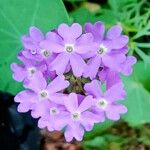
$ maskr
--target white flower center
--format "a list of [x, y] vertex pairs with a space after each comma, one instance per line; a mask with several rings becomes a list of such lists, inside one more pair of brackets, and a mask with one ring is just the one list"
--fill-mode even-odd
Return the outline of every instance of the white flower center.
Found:
[[101, 44], [98, 51], [96, 52], [100, 55], [103, 55], [108, 51], [106, 47], [102, 44]]
[[105, 109], [107, 107], [108, 103], [105, 99], [101, 98], [103, 99], [99, 99], [97, 103], [97, 106], [101, 109]]
[[37, 71], [35, 67], [32, 67], [27, 69], [29, 76], [31, 76], [37, 72], [35, 71]]
[[40, 98], [44, 99], [48, 97], [48, 92], [46, 90], [42, 90], [42, 92], [41, 90], [39, 94]]
[[75, 121], [79, 120], [80, 118], [80, 114], [81, 116], [80, 112], [75, 112], [71, 114], [72, 119]]
[[36, 50], [32, 49], [31, 52], [31, 54], [35, 55], [37, 52]]
[[74, 45], [72, 44], [65, 44], [65, 50], [70, 53], [74, 51]]
[[41, 51], [41, 52], [44, 57], [49, 57], [51, 54], [48, 50], [44, 49]]
[[60, 112], [59, 111], [56, 107], [52, 107], [51, 109], [50, 107], [50, 115], [56, 115]]

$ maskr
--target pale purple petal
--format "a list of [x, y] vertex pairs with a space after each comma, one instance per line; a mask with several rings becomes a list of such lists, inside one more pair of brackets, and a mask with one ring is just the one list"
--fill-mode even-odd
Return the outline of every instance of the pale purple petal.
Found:
[[115, 101], [124, 99], [126, 95], [126, 93], [124, 89], [124, 86], [122, 82], [117, 83], [115, 84], [104, 93], [104, 98], [105, 96], [107, 100], [108, 99], [111, 101]]
[[119, 64], [116, 60], [116, 56], [115, 58], [114, 55], [105, 55], [102, 59], [104, 66], [105, 66], [115, 71], [120, 71], [121, 70], [120, 63]]
[[80, 54], [84, 54], [89, 52], [94, 49], [96, 49], [95, 43], [93, 41], [93, 37], [91, 33], [85, 33], [87, 34], [82, 34], [82, 36], [76, 40], [75, 51]]
[[25, 112], [29, 111], [32, 107], [33, 103], [34, 105], [36, 95], [32, 92], [26, 90], [24, 91], [23, 91], [19, 93], [15, 96], [14, 101], [18, 103], [19, 101], [20, 104], [18, 106], [18, 111], [21, 112]]
[[25, 81], [27, 82], [24, 82], [24, 87], [32, 90], [36, 92], [38, 92], [45, 89], [47, 85], [47, 84], [46, 80], [41, 72], [36, 72], [38, 73], [34, 74], [34, 76], [30, 78], [27, 78], [29, 79]]
[[58, 55], [50, 65], [51, 69], [51, 70], [55, 70], [57, 75], [60, 75], [64, 73], [68, 65], [70, 57], [69, 57], [67, 53], [63, 52], [65, 53], [58, 54]]
[[106, 112], [106, 117], [111, 120], [114, 120], [115, 121], [120, 119], [120, 114], [123, 114], [127, 112], [127, 108], [123, 105], [113, 105], [109, 106], [107, 111]]
[[22, 42], [25, 48], [28, 49], [32, 50], [36, 50], [37, 47], [33, 42], [31, 38], [27, 36], [23, 36], [22, 38]]
[[116, 26], [112, 26], [108, 31], [106, 37], [110, 39], [114, 39], [118, 38], [121, 34], [122, 30], [122, 27], [119, 25], [114, 25]]
[[29, 34], [30, 32], [30, 36], [35, 42], [39, 42], [44, 39], [44, 36], [42, 32], [37, 28], [33, 26], [34, 27], [30, 27]]
[[11, 65], [11, 69], [13, 72], [13, 79], [19, 82], [21, 82], [25, 79], [26, 75], [26, 72], [24, 67], [22, 66], [24, 65], [15, 64], [17, 63], [12, 63]]
[[92, 33], [94, 37], [95, 41], [99, 42], [103, 39], [105, 31], [105, 27], [103, 23], [99, 21], [100, 22], [96, 22], [93, 26], [91, 23], [86, 23], [84, 27], [86, 33]]
[[81, 25], [77, 23], [74, 23], [70, 26], [69, 26], [66, 24], [61, 24], [58, 28], [58, 33], [64, 40], [66, 42], [70, 43], [75, 42], [75, 41], [82, 33], [82, 29]]
[[86, 68], [85, 69], [83, 76], [86, 77], [90, 77], [90, 79], [94, 79], [96, 76], [98, 72], [101, 62], [101, 58], [97, 56], [96, 56], [92, 58], [91, 59], [88, 63]]
[[47, 49], [55, 53], [59, 53], [64, 51], [64, 45], [63, 45], [57, 41], [55, 42], [56, 41], [51, 41], [48, 39], [49, 40], [45, 40], [40, 43], [40, 47], [41, 47], [45, 49]]
[[99, 114], [99, 116], [94, 113], [87, 111], [82, 113], [82, 118], [81, 123], [83, 127], [84, 127], [86, 131], [91, 131], [93, 129], [94, 123], [96, 123], [103, 122], [105, 118], [103, 118], [105, 117], [101, 115], [101, 119]]
[[101, 86], [99, 82], [98, 84], [98, 80], [93, 80], [92, 82], [85, 84], [84, 89], [87, 93], [93, 95], [94, 97], [98, 97], [102, 96]]
[[70, 59], [70, 62], [72, 69], [74, 75], [78, 77], [80, 77], [83, 73], [84, 70], [86, 66], [86, 64], [83, 59], [80, 55], [74, 53], [74, 55], [73, 53]]
[[53, 78], [52, 82], [50, 82], [47, 88], [49, 91], [49, 93], [53, 93], [58, 92], [62, 90], [63, 90], [69, 86], [69, 83], [66, 79], [65, 81], [65, 76], [61, 75], [57, 76], [54, 80]]
[[50, 102], [49, 104], [48, 100], [39, 101], [37, 98], [37, 103], [35, 103], [32, 107], [31, 114], [33, 118], [38, 118], [45, 114], [47, 111], [47, 107], [50, 106]]
[[73, 112], [77, 110], [78, 106], [78, 102], [77, 95], [75, 93], [71, 93], [71, 95], [70, 93], [64, 102], [64, 104], [68, 111]]
[[86, 97], [85, 97], [78, 108], [78, 111], [83, 112], [90, 108], [91, 108], [94, 103], [93, 101], [95, 100], [91, 97], [93, 96], [88, 96]]
[[132, 68], [132, 67], [136, 62], [137, 61], [135, 57], [133, 56], [128, 56], [125, 62], [121, 64], [121, 73], [122, 73], [127, 76], [130, 76], [128, 75], [132, 74], [133, 69]]
[[111, 41], [111, 45], [112, 49], [120, 49], [127, 45], [127, 44], [129, 40], [128, 36], [123, 35], [119, 37], [112, 40]]
[[111, 69], [108, 69], [106, 81], [106, 89], [108, 89], [112, 87], [114, 85], [122, 81], [121, 80], [121, 79], [118, 72], [110, 70]]
[[73, 136], [71, 127], [69, 126], [67, 126], [64, 133], [65, 138], [67, 142], [71, 142], [73, 140]]

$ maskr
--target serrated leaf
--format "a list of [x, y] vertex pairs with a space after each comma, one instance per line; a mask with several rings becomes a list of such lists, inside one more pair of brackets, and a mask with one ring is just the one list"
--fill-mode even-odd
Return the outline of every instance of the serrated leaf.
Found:
[[[20, 89], [20, 83], [19, 85], [14, 81], [12, 80], [10, 68], [10, 64], [14, 61], [15, 61], [16, 55], [20, 50], [22, 47], [20, 40], [21, 36], [26, 33], [28, 32], [28, 28], [33, 25], [37, 26], [38, 27], [43, 31], [45, 32], [55, 28], [61, 23], [65, 22], [69, 22], [69, 18], [65, 8], [62, 2], [62, 0], [12, 0], [1, 0], [0, 3], [0, 65], [3, 67], [0, 67], [0, 90], [14, 94]], [[14, 86], [15, 88], [17, 90], [14, 90]]]

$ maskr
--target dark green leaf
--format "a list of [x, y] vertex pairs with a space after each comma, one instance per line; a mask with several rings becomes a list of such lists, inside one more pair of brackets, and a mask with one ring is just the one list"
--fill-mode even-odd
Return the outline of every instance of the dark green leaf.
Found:
[[20, 90], [20, 84], [18, 84], [14, 81], [12, 80], [10, 68], [10, 64], [14, 61], [15, 61], [16, 55], [18, 52], [22, 47], [20, 40], [21, 36], [26, 33], [28, 32], [28, 28], [33, 25], [37, 26], [38, 27], [43, 31], [45, 32], [55, 28], [61, 23], [65, 22], [69, 22], [69, 18], [65, 8], [61, 0], [7, 0], [1, 0], [0, 3], [0, 66], [1, 64], [0, 71], [0, 90], [12, 93], [12, 94], [16, 94], [16, 92]]

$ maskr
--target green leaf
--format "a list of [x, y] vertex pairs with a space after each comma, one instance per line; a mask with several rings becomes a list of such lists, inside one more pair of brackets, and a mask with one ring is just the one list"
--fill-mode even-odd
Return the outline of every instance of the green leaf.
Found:
[[77, 22], [83, 25], [85, 24], [83, 23], [90, 22], [94, 22], [95, 20], [94, 15], [85, 8], [81, 8], [83, 7], [79, 8], [74, 11], [70, 13], [70, 15], [73, 19], [74, 22]]
[[150, 80], [150, 75], [149, 77], [150, 71], [149, 69], [150, 65], [146, 64], [146, 65], [142, 62], [140, 62], [136, 64], [134, 68], [135, 68], [133, 75], [130, 77], [126, 77], [122, 78], [124, 79], [125, 86], [127, 93], [127, 97], [125, 101], [124, 102], [125, 105], [127, 106], [128, 110], [127, 114], [123, 116], [123, 119], [128, 122], [131, 126], [135, 126], [140, 125], [146, 123], [150, 123], [150, 94], [146, 87]]
[[106, 120], [106, 121], [102, 123], [96, 124], [95, 125], [92, 131], [88, 132], [86, 132], [84, 138], [85, 140], [92, 139], [94, 137], [99, 135], [110, 127], [114, 124], [114, 122], [109, 120]]
[[142, 58], [145, 63], [149, 63], [150, 65], [150, 56], [146, 55], [141, 49], [137, 48], [135, 48], [137, 54]]
[[137, 46], [141, 48], [150, 48], [150, 43], [137, 43]]
[[1, 0], [0, 3], [0, 90], [14, 94], [20, 90], [20, 84], [19, 84], [12, 80], [10, 68], [10, 64], [14, 61], [18, 52], [22, 47], [22, 43], [21, 45], [20, 39], [22, 35], [27, 33], [30, 26], [36, 26], [40, 28], [41, 30], [45, 32], [55, 28], [61, 23], [65, 22], [69, 22], [69, 18], [65, 8], [61, 0], [8, 0]]
[[118, 136], [110, 134], [103, 134], [105, 135], [98, 136], [90, 140], [86, 141], [83, 142], [83, 148], [86, 150], [105, 150], [103, 149], [108, 150], [121, 150], [121, 146], [120, 148], [122, 141], [123, 143], [124, 139]]

